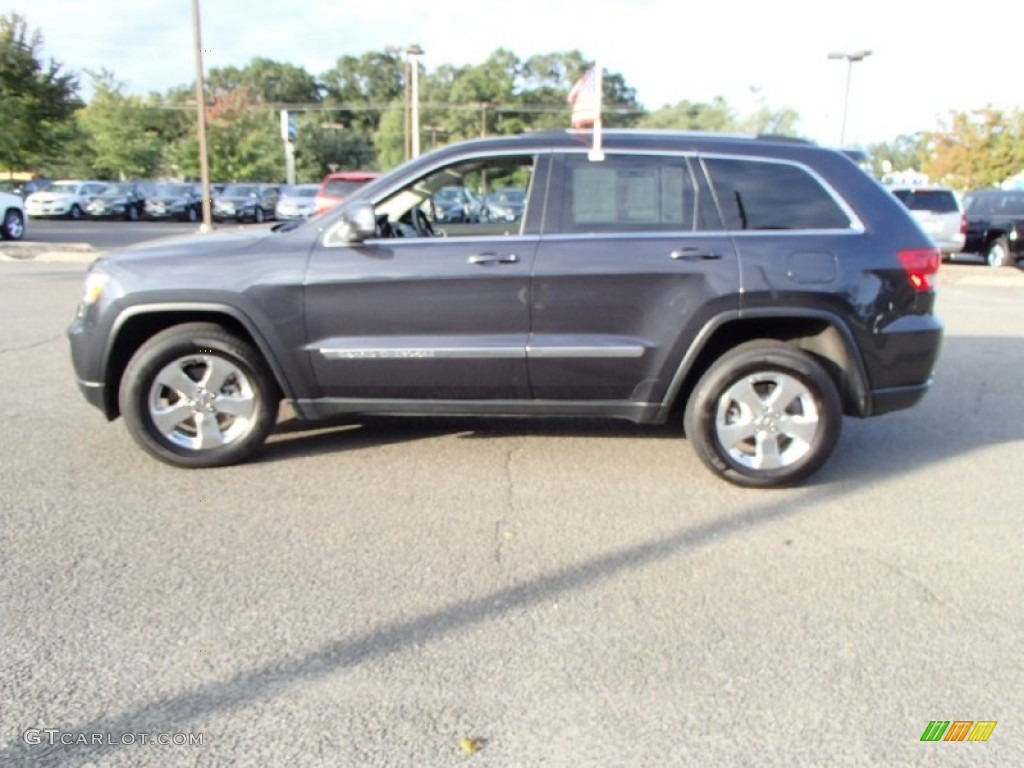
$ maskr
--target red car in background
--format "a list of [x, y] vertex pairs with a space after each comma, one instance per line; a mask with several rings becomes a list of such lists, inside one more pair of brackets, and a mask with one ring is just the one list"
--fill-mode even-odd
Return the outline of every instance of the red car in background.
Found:
[[323, 180], [315, 199], [315, 214], [319, 214], [336, 205], [356, 189], [380, 176], [378, 172], [364, 171], [347, 171], [330, 173]]

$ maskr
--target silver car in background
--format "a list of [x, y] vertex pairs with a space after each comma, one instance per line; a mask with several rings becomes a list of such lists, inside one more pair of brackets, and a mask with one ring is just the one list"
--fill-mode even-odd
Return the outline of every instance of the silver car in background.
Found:
[[964, 250], [967, 221], [962, 203], [955, 191], [947, 187], [936, 185], [895, 185], [888, 188], [903, 203], [942, 252], [945, 261]]
[[275, 214], [277, 220], [307, 219], [316, 212], [316, 196], [320, 188], [320, 184], [313, 184], [301, 184], [285, 188], [280, 196], [276, 205]]

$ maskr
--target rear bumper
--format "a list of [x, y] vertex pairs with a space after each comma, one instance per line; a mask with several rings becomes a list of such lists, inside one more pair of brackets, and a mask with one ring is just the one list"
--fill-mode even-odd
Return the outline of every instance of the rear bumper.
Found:
[[924, 384], [875, 390], [871, 392], [871, 411], [870, 416], [877, 416], [892, 412], [909, 408], [921, 401], [932, 385], [932, 378], [929, 378]]

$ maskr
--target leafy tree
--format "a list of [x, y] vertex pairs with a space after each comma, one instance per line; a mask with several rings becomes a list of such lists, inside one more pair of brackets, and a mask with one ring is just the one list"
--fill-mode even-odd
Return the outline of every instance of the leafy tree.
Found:
[[248, 92], [256, 103], [277, 105], [284, 104], [304, 104], [319, 103], [322, 98], [319, 85], [314, 77], [303, 68], [265, 58], [257, 57], [243, 68], [229, 67], [211, 69], [206, 78], [207, 89], [215, 98], [225, 96], [240, 90]]
[[721, 97], [715, 97], [711, 103], [699, 102], [681, 101], [672, 106], [667, 105], [640, 118], [637, 123], [640, 128], [716, 131], [737, 131], [738, 120], [734, 112]]
[[880, 179], [888, 172], [913, 170], [920, 171], [928, 151], [928, 138], [926, 134], [920, 133], [900, 135], [890, 142], [882, 142], [869, 145], [868, 152], [871, 158], [873, 174]]
[[1004, 180], [1024, 168], [1024, 114], [1016, 110], [1008, 114], [990, 107], [966, 113], [950, 113], [949, 123], [940, 130], [927, 134], [927, 149], [921, 169], [934, 180], [961, 190], [998, 186]]
[[299, 183], [319, 181], [329, 172], [341, 170], [365, 170], [373, 168], [376, 160], [376, 152], [372, 141], [359, 131], [346, 128], [338, 124], [320, 122], [323, 113], [315, 113], [299, 119], [296, 146], [296, 178]]
[[87, 137], [92, 151], [93, 175], [99, 178], [145, 178], [155, 176], [160, 169], [166, 137], [161, 132], [161, 114], [156, 103], [122, 93], [125, 85], [115, 80], [113, 73], [105, 70], [99, 73], [89, 72], [94, 94], [88, 106], [78, 112], [77, 119]]
[[[279, 130], [280, 123], [276, 111], [255, 104], [253, 95], [242, 87], [218, 97], [206, 110], [208, 154], [211, 179], [223, 181], [272, 181], [283, 180], [285, 175], [284, 153]], [[194, 133], [177, 142], [167, 155], [173, 168], [180, 175], [195, 178], [200, 176], [198, 141]]]
[[42, 34], [37, 30], [29, 34], [26, 20], [15, 12], [0, 18], [0, 167], [12, 170], [22, 170], [39, 165], [62, 150], [60, 140], [67, 137], [75, 110], [82, 105], [78, 95], [78, 80], [73, 74], [62, 72], [62, 65], [51, 59], [46, 64], [41, 59]]
[[339, 58], [334, 67], [321, 75], [325, 106], [337, 105], [337, 111], [333, 113], [333, 119], [337, 122], [360, 131], [369, 137], [378, 129], [383, 112], [396, 101], [400, 105], [404, 99], [405, 89], [405, 62], [401, 57], [390, 53], [370, 51], [359, 57], [345, 55]]

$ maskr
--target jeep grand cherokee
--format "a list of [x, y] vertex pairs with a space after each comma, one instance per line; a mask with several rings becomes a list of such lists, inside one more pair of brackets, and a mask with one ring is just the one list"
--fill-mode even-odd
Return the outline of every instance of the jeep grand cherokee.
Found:
[[[901, 203], [840, 152], [796, 140], [673, 132], [606, 131], [603, 161], [589, 160], [590, 132], [567, 131], [475, 140], [439, 149], [373, 181], [326, 215], [264, 231], [236, 231], [142, 245], [95, 262], [69, 336], [80, 391], [111, 420], [122, 414], [136, 442], [156, 458], [180, 467], [208, 467], [238, 462], [254, 453], [274, 427], [280, 398], [287, 398], [302, 419], [347, 414], [602, 416], [652, 424], [678, 418], [699, 457], [712, 471], [739, 485], [767, 487], [798, 482], [822, 466], [834, 448], [843, 416], [868, 417], [911, 406], [926, 394], [939, 351], [943, 327], [932, 312], [940, 253]], [[437, 189], [462, 185], [480, 195], [504, 185], [527, 189], [524, 215], [517, 220], [452, 225], [430, 220], [430, 202]]]

